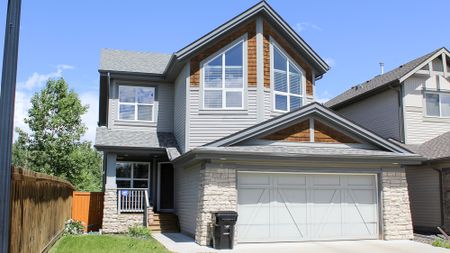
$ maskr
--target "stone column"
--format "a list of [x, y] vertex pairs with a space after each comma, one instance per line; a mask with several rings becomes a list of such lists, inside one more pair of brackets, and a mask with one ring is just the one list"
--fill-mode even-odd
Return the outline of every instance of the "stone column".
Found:
[[212, 216], [213, 212], [220, 211], [237, 211], [237, 197], [236, 174], [236, 170], [233, 165], [211, 164], [206, 164], [200, 171], [200, 182], [197, 224], [195, 238], [196, 242], [201, 245], [209, 245], [211, 240], [213, 224]]
[[381, 177], [383, 212], [383, 219], [384, 239], [389, 240], [405, 240], [413, 239], [413, 231], [407, 183], [405, 169], [403, 168], [393, 168], [391, 169], [382, 169]]

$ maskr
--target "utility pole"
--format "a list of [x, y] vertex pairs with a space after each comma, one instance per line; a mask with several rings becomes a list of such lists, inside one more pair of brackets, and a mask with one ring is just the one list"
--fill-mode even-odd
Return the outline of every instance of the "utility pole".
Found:
[[21, 0], [8, 0], [5, 35], [3, 61], [2, 75], [0, 97], [0, 253], [8, 253], [9, 247], [10, 212], [11, 200], [11, 174], [12, 152], [14, 113], [16, 82], [20, 20]]

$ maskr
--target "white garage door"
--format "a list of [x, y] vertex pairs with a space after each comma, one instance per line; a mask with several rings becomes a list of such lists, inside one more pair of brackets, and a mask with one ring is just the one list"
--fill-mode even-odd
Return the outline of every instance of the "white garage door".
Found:
[[295, 241], [314, 240], [359, 239], [378, 239], [378, 217], [376, 175], [317, 174], [289, 174], [255, 173], [240, 172], [238, 176], [238, 210], [237, 237], [239, 242]]

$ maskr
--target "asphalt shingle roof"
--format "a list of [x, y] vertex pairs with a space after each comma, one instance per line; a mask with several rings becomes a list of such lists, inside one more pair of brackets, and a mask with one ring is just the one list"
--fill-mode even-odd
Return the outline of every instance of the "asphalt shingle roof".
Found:
[[213, 147], [204, 146], [195, 148], [198, 150], [217, 151], [247, 153], [259, 153], [281, 155], [287, 155], [322, 156], [356, 157], [414, 157], [418, 155], [407, 153], [397, 153], [386, 151], [368, 149], [341, 147], [333, 147], [331, 144], [330, 147], [314, 147], [314, 145], [300, 146], [264, 145], [246, 145], [242, 146]]
[[100, 127], [96, 129], [96, 134], [95, 147], [106, 147], [141, 148], [178, 148], [176, 140], [173, 134], [164, 132], [158, 132], [143, 130], [135, 130], [113, 129], [109, 129], [104, 127]]
[[131, 72], [141, 73], [162, 74], [164, 73], [164, 71], [169, 63], [172, 54], [157, 53], [151, 52], [139, 52], [122, 50], [106, 49], [102, 49], [100, 55], [100, 70], [110, 71]]
[[405, 145], [413, 152], [414, 152], [431, 160], [446, 158], [450, 158], [450, 131], [449, 131], [430, 140], [420, 145]]
[[358, 85], [354, 86], [341, 94], [337, 96], [325, 103], [325, 106], [332, 108], [338, 105], [356, 98], [367, 93], [383, 87], [389, 84], [394, 81], [398, 81], [402, 77], [410, 72], [442, 48], [437, 49], [432, 52], [417, 58], [392, 70], [381, 75], [376, 76], [372, 79]]

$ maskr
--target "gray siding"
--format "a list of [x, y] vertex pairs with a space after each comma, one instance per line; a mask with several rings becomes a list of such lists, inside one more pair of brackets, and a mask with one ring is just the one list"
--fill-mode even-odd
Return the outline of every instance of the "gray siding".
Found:
[[200, 92], [198, 88], [190, 88], [189, 107], [189, 148], [194, 148], [226, 136], [240, 130], [251, 126], [257, 123], [256, 106], [256, 96], [257, 92], [255, 88], [249, 88], [247, 92], [247, 110], [231, 111], [222, 111], [218, 110], [210, 111], [200, 109]]
[[178, 145], [181, 150], [181, 152], [185, 152], [186, 148], [185, 149], [186, 139], [186, 98], [186, 74], [187, 68], [183, 68], [175, 82], [174, 95], [174, 135], [177, 141]]
[[174, 191], [175, 207], [175, 211], [178, 216], [180, 225], [181, 232], [182, 232], [191, 236], [195, 235], [197, 213], [198, 203], [199, 189], [200, 165], [187, 168], [177, 167], [175, 168], [174, 183], [175, 187]]
[[[129, 128], [136, 130], [140, 129], [145, 130], [154, 130], [160, 132], [173, 132], [173, 108], [174, 104], [173, 97], [174, 91], [173, 84], [169, 83], [164, 83], [142, 82], [123, 80], [116, 80], [112, 82], [109, 96], [108, 121], [108, 128], [124, 129]], [[155, 107], [154, 111], [156, 122], [142, 122], [122, 121], [118, 119], [118, 88], [119, 84], [127, 84], [135, 86], [155, 86]]]
[[408, 184], [408, 188], [411, 205], [412, 218], [414, 227], [427, 228], [435, 229], [436, 227], [441, 225], [441, 217], [439, 173], [434, 169], [427, 167], [409, 167], [406, 169], [406, 173]]
[[361, 125], [375, 132], [385, 138], [394, 138], [400, 141], [400, 127], [399, 112], [398, 93], [394, 90], [388, 90], [360, 101], [338, 110], [339, 113]]

